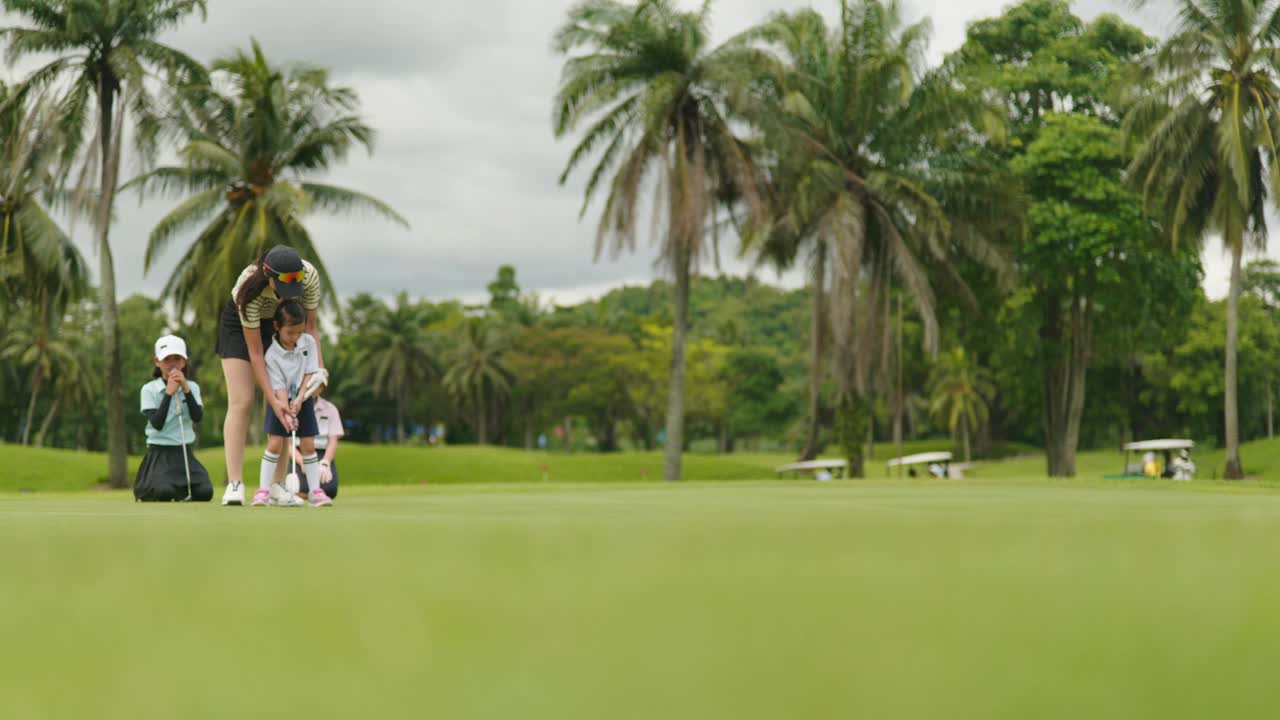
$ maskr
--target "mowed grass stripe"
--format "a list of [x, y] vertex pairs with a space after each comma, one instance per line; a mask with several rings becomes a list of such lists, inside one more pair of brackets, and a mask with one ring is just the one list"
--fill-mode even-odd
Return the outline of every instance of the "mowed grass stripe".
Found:
[[1017, 718], [1266, 716], [1277, 697], [1271, 671], [1280, 654], [1280, 561], [1268, 550], [1280, 537], [1280, 497], [1034, 484], [993, 486], [750, 483], [655, 485], [410, 489], [397, 494], [358, 487], [331, 510], [135, 505], [123, 494], [0, 498], [0, 636], [13, 651], [0, 654], [0, 693], [11, 717], [485, 717], [760, 718], [795, 717]]

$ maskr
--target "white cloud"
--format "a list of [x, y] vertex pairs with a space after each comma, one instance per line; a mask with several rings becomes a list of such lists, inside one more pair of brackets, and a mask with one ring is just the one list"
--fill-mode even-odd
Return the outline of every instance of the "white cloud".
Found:
[[[595, 215], [578, 220], [583, 178], [576, 176], [563, 188], [557, 182], [570, 145], [552, 137], [550, 111], [561, 62], [550, 50], [550, 36], [572, 3], [568, 0], [473, 0], [461, 3], [408, 0], [312, 0], [303, 14], [295, 4], [220, 0], [210, 3], [208, 23], [191, 22], [166, 40], [205, 61], [247, 44], [251, 31], [273, 61], [306, 61], [331, 67], [336, 80], [356, 87], [367, 119], [380, 133], [374, 156], [355, 155], [325, 179], [382, 197], [412, 222], [409, 231], [375, 217], [317, 218], [308, 223], [340, 293], [408, 291], [428, 298], [478, 297], [501, 264], [514, 264], [523, 287], [565, 300], [598, 294], [615, 285], [655, 277], [651, 246], [642, 240], [636, 254], [593, 263]], [[149, 198], [141, 208], [131, 194], [121, 199], [113, 242], [120, 293], [158, 293], [180, 254], [175, 246], [146, 277], [141, 270], [147, 232], [175, 202]], [[935, 33], [930, 57], [936, 61], [960, 44], [968, 21], [998, 13], [1007, 0], [908, 1], [908, 17], [931, 16]], [[777, 11], [812, 6], [834, 17], [837, 0], [718, 0], [714, 10], [715, 36], [722, 40]], [[1083, 0], [1075, 10], [1086, 17], [1114, 11], [1154, 32], [1161, 29], [1157, 11], [1137, 12], [1122, 3]], [[740, 273], [748, 267], [726, 250], [724, 269]], [[81, 226], [76, 237], [92, 258], [89, 232]], [[1210, 253], [1210, 289], [1219, 273], [1216, 253]], [[792, 272], [781, 281], [794, 286], [802, 280]]]

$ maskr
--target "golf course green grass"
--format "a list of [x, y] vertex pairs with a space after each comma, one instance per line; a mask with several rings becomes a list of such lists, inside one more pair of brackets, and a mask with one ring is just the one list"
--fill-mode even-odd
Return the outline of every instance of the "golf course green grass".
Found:
[[[892, 478], [877, 461], [865, 481], [776, 480], [772, 469], [789, 458], [775, 455], [689, 455], [685, 465], [689, 483], [661, 483], [658, 453], [568, 455], [470, 447], [438, 449], [343, 445], [343, 489], [334, 509], [224, 508], [211, 504], [136, 504], [127, 491], [101, 491], [102, 455], [0, 446], [0, 718], [811, 718], [1134, 718], [1273, 717], [1280, 698], [1280, 552], [1280, 442], [1262, 441], [1244, 447], [1250, 482], [1213, 481], [1214, 452], [1197, 453], [1204, 478], [1191, 483], [1102, 479], [1121, 464], [1118, 452], [1081, 453], [1078, 479], [1049, 481], [1036, 456], [977, 464], [963, 481]], [[200, 451], [221, 494], [221, 448]]]
[[0, 494], [0, 716], [10, 718], [1182, 718], [1274, 716], [1280, 689], [1274, 680], [1280, 648], [1280, 494], [1261, 488], [1157, 484], [1133, 486], [1023, 482], [897, 483], [872, 481], [606, 484], [523, 483], [349, 488], [329, 510], [134, 504], [126, 493]]

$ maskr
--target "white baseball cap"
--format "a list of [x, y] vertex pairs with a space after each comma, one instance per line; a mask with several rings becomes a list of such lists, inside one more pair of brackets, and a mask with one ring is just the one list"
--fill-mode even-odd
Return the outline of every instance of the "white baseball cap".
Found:
[[186, 345], [183, 339], [175, 335], [167, 335], [158, 339], [155, 344], [155, 358], [160, 361], [171, 355], [178, 355], [184, 359], [188, 358]]

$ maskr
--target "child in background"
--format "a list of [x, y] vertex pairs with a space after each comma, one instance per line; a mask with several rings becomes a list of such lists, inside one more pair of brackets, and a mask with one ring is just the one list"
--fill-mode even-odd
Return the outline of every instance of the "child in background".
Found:
[[289, 413], [282, 419], [273, 411], [266, 412], [265, 428], [269, 441], [260, 468], [260, 483], [251, 505], [299, 506], [307, 503], [290, 493], [283, 482], [273, 482], [276, 469], [291, 432], [295, 431], [301, 446], [304, 471], [311, 489], [308, 500], [313, 507], [330, 505], [331, 501], [319, 486], [319, 467], [313, 441], [318, 432], [313, 399], [301, 400], [302, 391], [318, 368], [318, 353], [314, 338], [305, 332], [305, 311], [297, 301], [290, 300], [279, 303], [274, 318], [275, 338], [263, 357], [273, 394], [289, 403]]
[[[191, 447], [195, 441], [194, 424], [202, 419], [203, 411], [199, 384], [187, 378], [187, 349], [184, 341], [175, 335], [167, 335], [156, 340], [154, 354], [154, 379], [143, 386], [140, 393], [141, 411], [146, 418], [147, 453], [135, 477], [134, 492], [136, 499], [142, 501], [169, 501], [187, 499], [189, 489], [191, 501], [206, 502], [212, 498], [213, 487], [207, 471], [196, 458]], [[187, 456], [185, 467], [182, 454]], [[186, 478], [189, 469], [190, 485]]]

